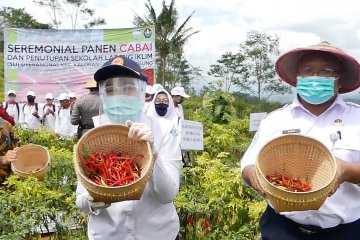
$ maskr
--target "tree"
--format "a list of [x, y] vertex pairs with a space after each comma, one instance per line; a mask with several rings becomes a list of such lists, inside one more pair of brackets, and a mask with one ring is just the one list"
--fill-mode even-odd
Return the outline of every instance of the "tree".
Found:
[[58, 0], [33, 0], [33, 2], [41, 7], [42, 7], [46, 8], [49, 14], [51, 19], [51, 23], [50, 24], [57, 29], [58, 29], [61, 23], [60, 19], [63, 13], [63, 10]]
[[273, 37], [266, 34], [252, 31], [247, 33], [247, 38], [244, 44], [240, 44], [240, 48], [238, 53], [227, 52], [221, 56], [220, 60], [217, 60], [217, 64], [212, 65], [208, 74], [221, 79], [225, 82], [225, 90], [229, 91], [232, 84], [238, 86], [240, 91], [246, 94], [256, 95], [259, 102], [263, 99], [268, 99], [272, 94], [276, 93], [280, 94], [291, 93], [291, 88], [282, 83], [280, 79], [276, 78], [275, 67], [272, 59], [279, 54], [278, 46], [279, 40], [277, 36]]
[[3, 7], [0, 11], [0, 26], [2, 31], [5, 27], [23, 28], [48, 29], [51, 27], [47, 24], [40, 23], [33, 18], [33, 16], [26, 12], [24, 8], [14, 9], [16, 8], [8, 7]]
[[188, 61], [184, 58], [182, 53], [176, 52], [169, 55], [168, 60], [167, 69], [165, 73], [166, 75], [167, 85], [169, 89], [174, 88], [176, 84], [180, 84], [180, 85], [185, 87], [186, 90], [190, 90], [189, 86], [192, 79], [192, 75], [198, 70], [193, 68]]
[[51, 18], [51, 23], [54, 27], [58, 29], [62, 22], [59, 20], [65, 15], [71, 19], [71, 28], [74, 29], [78, 27], [79, 21], [85, 22], [83, 25], [84, 28], [90, 28], [95, 26], [102, 25], [106, 23], [104, 18], [95, 17], [95, 10], [86, 7], [88, 1], [86, 0], [33, 0], [34, 3], [42, 7], [46, 7]]
[[[33, 18], [33, 16], [26, 12], [24, 8], [17, 9], [10, 7], [3, 7], [0, 11], [0, 51], [1, 55], [0, 58], [1, 62], [0, 67], [0, 83], [3, 83], [3, 74], [4, 70], [3, 61], [3, 57], [2, 53], [4, 52], [4, 38], [3, 36], [4, 32], [4, 28], [8, 27], [19, 28], [24, 28], [43, 29], [47, 29], [51, 28], [49, 24], [40, 23]], [[0, 92], [3, 92], [3, 84], [0, 84]]]
[[247, 37], [245, 43], [240, 45], [240, 50], [238, 54], [240, 57], [244, 59], [244, 65], [246, 72], [243, 74], [242, 83], [254, 86], [255, 84], [255, 90], [253, 90], [257, 96], [259, 102], [263, 99], [268, 99], [272, 94], [276, 93], [280, 94], [291, 93], [291, 88], [282, 83], [280, 79], [276, 77], [274, 62], [272, 61], [272, 57], [279, 55], [278, 44], [279, 46], [279, 39], [275, 34], [274, 38], [270, 35], [264, 33], [260, 33], [256, 31], [252, 31], [247, 33]]
[[[178, 12], [175, 6], [175, 0], [171, 0], [170, 4], [167, 6], [163, 0], [162, 5], [162, 9], [158, 17], [154, 8], [150, 0], [145, 5], [148, 14], [141, 18], [136, 12], [135, 14], [133, 22], [137, 27], [141, 27], [145, 26], [154, 25], [156, 30], [156, 40], [157, 64], [159, 69], [157, 77], [162, 80], [162, 84], [165, 86], [171, 84], [166, 84], [166, 78], [169, 77], [169, 72], [172, 70], [177, 69], [183, 64], [175, 59], [181, 60], [183, 55], [183, 48], [188, 39], [193, 35], [200, 31], [194, 31], [192, 27], [187, 27], [188, 23], [194, 12], [192, 12], [180, 25], [178, 19]], [[170, 64], [169, 58], [172, 58], [172, 63]], [[175, 70], [175, 72], [180, 72], [179, 70]]]
[[226, 52], [226, 53], [222, 55], [220, 60], [216, 60], [218, 64], [211, 65], [208, 74], [218, 78], [222, 78], [225, 84], [225, 91], [229, 91], [231, 87], [232, 84], [235, 84], [246, 90], [248, 90], [248, 86], [242, 84], [241, 79], [241, 74], [245, 73], [246, 71], [243, 64], [244, 60], [244, 56], [238, 54], [234, 54], [231, 52]]

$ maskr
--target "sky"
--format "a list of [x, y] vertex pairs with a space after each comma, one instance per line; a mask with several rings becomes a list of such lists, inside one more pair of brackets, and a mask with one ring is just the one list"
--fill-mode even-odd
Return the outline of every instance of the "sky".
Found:
[[[202, 69], [202, 76], [194, 83], [200, 86], [214, 80], [207, 75], [211, 64], [216, 64], [216, 60], [220, 59], [221, 55], [230, 51], [234, 53], [238, 51], [239, 45], [244, 43], [247, 33], [254, 30], [272, 35], [276, 34], [280, 38], [279, 49], [281, 54], [294, 48], [312, 45], [324, 40], [328, 41], [360, 61], [360, 0], [304, 0], [300, 1], [282, 0], [187, 0], [176, 0], [175, 5], [179, 13], [179, 22], [183, 22], [194, 10], [192, 18], [187, 24], [195, 30], [199, 30], [199, 33], [191, 37], [185, 46], [185, 57], [193, 66]], [[96, 16], [104, 17], [107, 24], [97, 28], [125, 28], [134, 27], [132, 23], [134, 12], [143, 17], [146, 12], [145, 6], [146, 0], [88, 0], [88, 6], [96, 10]], [[30, 0], [1, 0], [0, 6], [23, 8], [41, 23], [49, 23], [50, 19], [47, 11], [38, 7]], [[157, 13], [161, 12], [162, 0], [150, 0]], [[70, 28], [71, 24], [64, 22], [61, 28]], [[353, 96], [360, 96], [358, 90], [352, 93]], [[171, 0], [166, 0], [167, 4]]]

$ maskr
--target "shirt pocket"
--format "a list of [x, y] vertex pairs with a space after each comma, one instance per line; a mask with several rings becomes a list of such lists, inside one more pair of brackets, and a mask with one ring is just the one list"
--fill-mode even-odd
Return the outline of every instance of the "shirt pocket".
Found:
[[347, 131], [342, 133], [341, 134], [341, 139], [335, 142], [335, 143], [332, 149], [335, 156], [340, 158], [346, 161], [355, 162], [360, 162], [360, 136], [356, 131], [354, 132]]

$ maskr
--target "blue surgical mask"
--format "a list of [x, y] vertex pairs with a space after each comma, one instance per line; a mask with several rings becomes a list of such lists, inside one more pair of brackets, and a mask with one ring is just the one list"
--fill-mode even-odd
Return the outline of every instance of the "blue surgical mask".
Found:
[[313, 105], [318, 105], [323, 103], [327, 101], [332, 98], [335, 94], [334, 88], [334, 84], [336, 79], [332, 77], [310, 76], [308, 77], [297, 77], [297, 85], [296, 89], [298, 94], [300, 95], [302, 99], [309, 103]]
[[140, 119], [140, 117], [142, 110], [142, 100], [137, 97], [121, 95], [117, 95], [115, 96], [109, 96], [103, 97], [103, 107], [104, 111], [113, 123], [125, 123], [126, 120], [136, 121]]

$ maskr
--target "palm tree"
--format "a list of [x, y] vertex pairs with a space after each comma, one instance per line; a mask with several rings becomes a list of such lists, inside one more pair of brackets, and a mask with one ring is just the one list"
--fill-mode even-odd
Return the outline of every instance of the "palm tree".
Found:
[[194, 13], [194, 11], [189, 15], [183, 23], [179, 24], [178, 16], [178, 12], [175, 6], [175, 0], [171, 0], [169, 7], [165, 3], [165, 1], [162, 2], [162, 10], [157, 17], [155, 10], [152, 5], [150, 0], [145, 4], [147, 11], [147, 16], [141, 17], [136, 13], [133, 22], [137, 27], [142, 27], [151, 25], [155, 25], [156, 37], [155, 41], [157, 56], [157, 60], [160, 71], [159, 72], [159, 76], [162, 81], [163, 86], [165, 87], [166, 71], [168, 67], [169, 62], [168, 61], [169, 56], [174, 54], [183, 52], [183, 48], [188, 39], [193, 35], [200, 31], [193, 31], [193, 27], [187, 27], [187, 24]]

